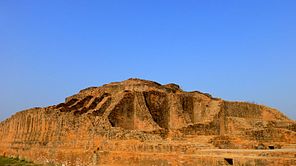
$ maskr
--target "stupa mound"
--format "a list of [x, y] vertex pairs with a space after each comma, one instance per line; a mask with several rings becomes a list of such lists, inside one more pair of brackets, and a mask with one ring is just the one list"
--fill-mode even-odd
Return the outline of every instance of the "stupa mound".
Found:
[[185, 92], [176, 84], [163, 85], [150, 81], [138, 79], [129, 79], [125, 81], [107, 84], [100, 87], [92, 87], [82, 90], [77, 94], [66, 98], [65, 102], [44, 108], [35, 108], [19, 112], [0, 123], [0, 154], [7, 156], [17, 156], [21, 158], [29, 159], [39, 163], [49, 163], [69, 165], [228, 165], [296, 165], [296, 122], [290, 119], [275, 109], [266, 106], [243, 102], [233, 102], [215, 98], [208, 94], [196, 91], [190, 92]]

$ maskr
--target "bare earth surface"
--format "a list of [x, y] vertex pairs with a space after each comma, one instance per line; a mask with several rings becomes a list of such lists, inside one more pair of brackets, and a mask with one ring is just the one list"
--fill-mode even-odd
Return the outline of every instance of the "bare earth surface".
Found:
[[66, 98], [65, 102], [44, 108], [34, 108], [19, 112], [0, 123], [0, 153], [4, 156], [11, 156], [23, 158], [42, 164], [85, 165], [224, 165], [296, 165], [296, 122], [288, 118], [277, 110], [266, 106], [242, 102], [234, 102], [226, 101], [198, 91], [190, 92], [185, 92], [176, 84], [161, 85], [155, 82], [138, 79], [131, 79], [124, 81], [107, 84], [100, 87], [92, 87], [85, 89], [74, 95]]

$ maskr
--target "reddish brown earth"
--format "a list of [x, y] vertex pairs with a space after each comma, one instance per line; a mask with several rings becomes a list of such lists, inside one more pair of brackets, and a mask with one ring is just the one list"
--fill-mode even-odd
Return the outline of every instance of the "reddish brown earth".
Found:
[[44, 108], [35, 108], [19, 112], [0, 123], [0, 154], [7, 156], [16, 156], [34, 161], [38, 163], [51, 163], [69, 165], [296, 165], [296, 122], [290, 119], [275, 109], [265, 106], [242, 102], [235, 102], [225, 101], [219, 98], [214, 98], [210, 95], [196, 91], [192, 92], [185, 92], [176, 84], [161, 85], [155, 82], [137, 79], [130, 79], [125, 81], [107, 84], [100, 87], [93, 87], [85, 89], [74, 95], [67, 98], [64, 103]]

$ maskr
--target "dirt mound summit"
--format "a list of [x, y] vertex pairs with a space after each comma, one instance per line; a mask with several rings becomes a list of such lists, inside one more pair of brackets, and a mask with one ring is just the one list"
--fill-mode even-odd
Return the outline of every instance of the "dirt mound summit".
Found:
[[[219, 98], [214, 98], [210, 95], [196, 91], [190, 92], [185, 92], [177, 85], [172, 83], [164, 85], [151, 81], [133, 78], [120, 82], [114, 82], [98, 87], [89, 87], [72, 96], [66, 98], [65, 102], [44, 108], [35, 108], [16, 113], [10, 118], [0, 123], [0, 152], [4, 154], [24, 157], [41, 163], [50, 162], [71, 165], [94, 165], [108, 163], [108, 160], [122, 161], [128, 159], [129, 163], [120, 163], [125, 165], [134, 164], [148, 165], [172, 162], [178, 162], [173, 158], [161, 155], [153, 159], [148, 159], [147, 155], [165, 153], [169, 155], [181, 153], [195, 154], [199, 149], [265, 149], [271, 147], [279, 149], [286, 146], [294, 147], [296, 143], [296, 122], [289, 119], [277, 110], [266, 106], [242, 102], [235, 102], [225, 101]], [[190, 158], [189, 160], [198, 165], [210, 162], [205, 159], [197, 160]], [[132, 153], [127, 156], [120, 154]]]

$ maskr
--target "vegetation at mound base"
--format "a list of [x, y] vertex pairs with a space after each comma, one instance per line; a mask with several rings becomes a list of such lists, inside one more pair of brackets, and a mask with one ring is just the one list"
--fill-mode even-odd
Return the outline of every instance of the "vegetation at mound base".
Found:
[[34, 162], [27, 161], [23, 159], [8, 157], [6, 157], [0, 156], [0, 166], [42, 166], [40, 165], [32, 163]]

